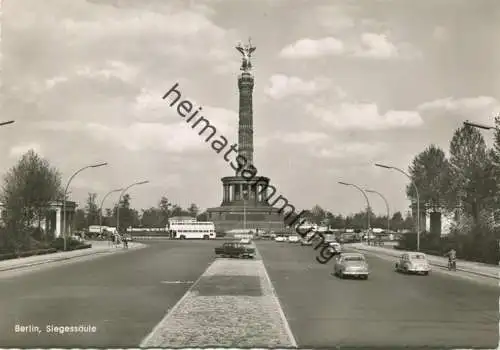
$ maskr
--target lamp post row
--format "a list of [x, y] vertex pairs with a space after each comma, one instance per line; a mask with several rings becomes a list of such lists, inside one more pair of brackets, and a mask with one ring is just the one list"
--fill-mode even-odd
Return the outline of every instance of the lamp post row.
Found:
[[[420, 219], [421, 215], [420, 210], [420, 197], [419, 193], [418, 188], [413, 180], [410, 175], [401, 169], [396, 167], [378, 163], [376, 163], [375, 166], [386, 169], [398, 171], [404, 175], [409, 178], [415, 191], [417, 202], [417, 218], [416, 222], [417, 240], [417, 251], [421, 250], [420, 249]], [[390, 231], [390, 210], [388, 202], [386, 198], [380, 193], [374, 190], [365, 189], [365, 190], [356, 185], [348, 183], [343, 182], [339, 182], [339, 184], [354, 187], [361, 191], [365, 197], [367, 204], [367, 226], [368, 232], [370, 229], [370, 223], [369, 219], [370, 213], [370, 206], [368, 198], [366, 193], [374, 193], [380, 196], [384, 201], [386, 206], [387, 214], [387, 230]], [[473, 122], [466, 120], [468, 121], [463, 122], [463, 125], [477, 128], [485, 130], [494, 130], [496, 127]], [[369, 232], [368, 234], [368, 242], [369, 240]]]

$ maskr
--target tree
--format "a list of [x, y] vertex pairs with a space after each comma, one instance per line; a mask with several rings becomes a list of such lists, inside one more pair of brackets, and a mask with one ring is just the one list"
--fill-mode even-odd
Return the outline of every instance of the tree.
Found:
[[460, 205], [465, 215], [470, 215], [475, 223], [478, 223], [483, 209], [487, 208], [491, 203], [493, 198], [492, 193], [496, 185], [495, 180], [492, 175], [492, 165], [491, 160], [488, 156], [484, 139], [481, 132], [472, 127], [467, 125], [456, 130], [450, 144], [450, 183], [448, 201], [449, 205], [453, 208]]
[[[435, 145], [431, 145], [415, 157], [409, 169], [410, 175], [415, 184], [418, 189], [420, 198], [420, 204], [421, 208], [426, 207], [436, 210], [441, 208], [445, 202], [447, 195], [450, 178], [450, 165], [443, 150]], [[416, 202], [416, 194], [413, 185], [409, 184], [406, 189], [406, 194]]]
[[81, 231], [87, 228], [88, 228], [87, 220], [85, 210], [81, 209], [77, 209], [75, 213], [74, 220], [74, 226], [77, 231]]
[[161, 211], [157, 208], [151, 207], [151, 208], [144, 210], [143, 211], [141, 218], [141, 225], [148, 228], [159, 228], [165, 226], [163, 223], [163, 217]]
[[392, 229], [396, 231], [402, 230], [404, 227], [404, 221], [402, 213], [399, 211], [398, 211], [394, 213], [391, 219], [391, 223], [390, 224]]
[[311, 209], [311, 213], [312, 217], [311, 218], [313, 222], [314, 223], [319, 225], [325, 219], [326, 215], [326, 214], [325, 210], [318, 205], [316, 205]]
[[62, 198], [61, 175], [57, 169], [51, 166], [47, 160], [42, 158], [34, 150], [30, 150], [23, 155], [18, 163], [8, 171], [4, 178], [4, 184], [0, 196], [0, 200], [3, 204], [6, 211], [6, 215], [5, 219], [8, 233], [6, 245], [20, 245], [27, 248], [29, 246], [30, 236], [29, 229], [36, 223], [41, 227], [41, 221], [45, 218], [51, 202]]
[[99, 223], [99, 208], [96, 202], [97, 194], [95, 193], [88, 193], [85, 210], [86, 212], [87, 224], [88, 226], [93, 225], [98, 225]]
[[172, 204], [171, 204], [166, 196], [162, 196], [159, 202], [158, 207], [159, 207], [162, 219], [162, 224], [163, 226], [167, 225], [168, 221], [168, 218], [172, 215], [171, 212]]
[[208, 213], [205, 211], [203, 212], [197, 216], [197, 220], [200, 221], [208, 221]]
[[198, 206], [194, 203], [193, 202], [187, 210], [190, 216], [194, 217], [196, 218], [199, 212], [199, 210]]

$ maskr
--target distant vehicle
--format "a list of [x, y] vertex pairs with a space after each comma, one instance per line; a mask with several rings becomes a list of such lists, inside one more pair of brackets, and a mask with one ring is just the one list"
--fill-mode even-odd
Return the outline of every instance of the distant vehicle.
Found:
[[298, 243], [300, 241], [298, 236], [294, 235], [288, 237], [288, 242], [291, 243]]
[[415, 252], [411, 252], [409, 253], [403, 253], [400, 257], [399, 261], [396, 263], [395, 268], [397, 272], [410, 273], [414, 273], [419, 274], [428, 275], [431, 270], [430, 266], [428, 262], [426, 254]]
[[334, 274], [340, 278], [351, 277], [355, 277], [364, 279], [368, 279], [369, 273], [369, 267], [367, 262], [363, 254], [357, 253], [343, 253], [338, 256], [335, 262], [334, 269]]
[[106, 232], [111, 233], [115, 233], [117, 232], [116, 227], [104, 226], [95, 225], [91, 225], [90, 227], [89, 225], [87, 232], [92, 236], [98, 235], [102, 233], [103, 234]]
[[251, 242], [251, 240], [247, 238], [243, 238], [245, 239], [241, 239], [240, 242], [242, 244], [250, 244]]
[[181, 239], [213, 239], [216, 237], [215, 226], [213, 222], [200, 222], [193, 220], [169, 220], [169, 225], [168, 223], [167, 229], [170, 233], [172, 238]]
[[337, 254], [341, 254], [342, 250], [342, 245], [340, 243], [336, 242], [329, 242], [329, 244], [330, 252], [333, 253]]
[[220, 247], [215, 247], [215, 253], [217, 256], [235, 258], [255, 258], [255, 249], [249, 244], [243, 244], [239, 242], [228, 242], [230, 243], [225, 243]]
[[122, 239], [128, 242], [130, 242], [134, 239], [132, 239], [132, 235], [127, 233], [122, 235]]
[[77, 235], [73, 235], [69, 238], [75, 241], [82, 242], [84, 242], [84, 240], [81, 236]]
[[283, 236], [279, 235], [277, 235], [274, 240], [277, 242], [285, 242], [286, 240], [287, 239]]

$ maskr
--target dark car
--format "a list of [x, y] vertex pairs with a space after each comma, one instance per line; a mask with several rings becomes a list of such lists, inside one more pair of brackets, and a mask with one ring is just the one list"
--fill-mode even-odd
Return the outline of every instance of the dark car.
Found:
[[220, 247], [215, 247], [215, 253], [217, 256], [235, 258], [255, 258], [255, 248], [250, 244], [245, 244], [238, 242], [231, 242], [229, 243], [225, 243]]

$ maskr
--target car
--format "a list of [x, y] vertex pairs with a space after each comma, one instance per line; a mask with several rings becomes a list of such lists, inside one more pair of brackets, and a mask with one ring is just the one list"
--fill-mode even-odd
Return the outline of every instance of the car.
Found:
[[305, 237], [307, 238], [302, 238], [300, 241], [301, 245], [303, 246], [307, 246], [312, 245], [312, 239], [309, 237]]
[[246, 238], [242, 239], [240, 241], [241, 244], [250, 244], [251, 242], [251, 240]]
[[426, 256], [424, 253], [416, 252], [409, 252], [403, 253], [400, 257], [398, 262], [396, 262], [395, 266], [395, 270], [398, 272], [419, 274], [428, 275], [431, 270], [431, 268]]
[[280, 235], [276, 236], [274, 240], [276, 241], [274, 242], [285, 242], [286, 240], [284, 236], [278, 236]]
[[364, 255], [360, 253], [343, 253], [338, 255], [334, 265], [334, 275], [335, 275], [341, 278], [350, 277], [355, 277], [364, 279], [368, 279], [369, 273], [369, 268], [368, 264]]
[[216, 247], [215, 252], [216, 256], [226, 257], [233, 258], [255, 258], [255, 248], [250, 245], [252, 244], [242, 244], [239, 242], [229, 242], [224, 244], [220, 247]]
[[288, 237], [288, 242], [291, 243], [298, 243], [300, 240], [298, 236], [293, 235]]
[[337, 252], [340, 253], [342, 252], [342, 245], [340, 243], [336, 242], [329, 242], [328, 244], [330, 248], [333, 248], [331, 249]]

